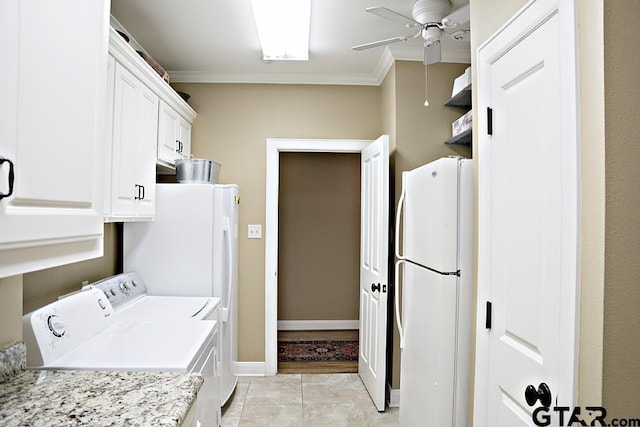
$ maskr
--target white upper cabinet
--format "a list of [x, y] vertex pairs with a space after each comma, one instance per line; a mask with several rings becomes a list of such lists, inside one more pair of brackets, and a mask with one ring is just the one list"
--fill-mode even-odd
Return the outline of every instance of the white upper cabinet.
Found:
[[46, 0], [3, 0], [0, 5], [0, 55], [3, 59], [0, 71], [0, 191], [3, 195], [0, 199], [0, 278], [101, 256], [103, 245], [103, 162], [107, 59], [108, 1], [77, 1], [53, 2]]
[[191, 125], [196, 115], [195, 111], [167, 84], [112, 27], [109, 33], [109, 54], [107, 96], [107, 120], [105, 133], [107, 137], [104, 165], [106, 169], [105, 214], [105, 221], [111, 222], [148, 221], [153, 220], [155, 213], [155, 180], [157, 172], [166, 173], [175, 167], [174, 160], [182, 156], [188, 156], [190, 151]]
[[110, 58], [110, 72], [113, 68], [113, 88], [111, 142], [106, 157], [110, 163], [111, 178], [106, 181], [107, 185], [105, 201], [105, 218], [109, 221], [121, 221], [152, 220], [155, 212], [155, 175], [156, 149], [158, 130], [158, 111], [159, 97], [122, 65]]
[[175, 167], [175, 159], [182, 158], [188, 158], [190, 154], [191, 136], [191, 124], [180, 115], [173, 108], [161, 100], [160, 107], [158, 149], [158, 163], [170, 167]]
[[[122, 65], [134, 75], [150, 90], [157, 95], [160, 101], [156, 113], [158, 117], [158, 133], [156, 143], [156, 160], [158, 167], [158, 172], [165, 173], [175, 168], [175, 159], [189, 156], [191, 140], [191, 126], [197, 114], [177, 93], [174, 89], [157, 74], [141, 57], [132, 46], [119, 35], [114, 28], [111, 28], [109, 36], [109, 52], [114, 57], [116, 62]], [[114, 19], [115, 28], [121, 28]], [[122, 28], [125, 34], [127, 29]]]

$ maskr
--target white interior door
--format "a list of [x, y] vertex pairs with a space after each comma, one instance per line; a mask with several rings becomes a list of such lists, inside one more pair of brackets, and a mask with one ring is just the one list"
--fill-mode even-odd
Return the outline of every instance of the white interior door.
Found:
[[388, 270], [389, 173], [389, 157], [388, 136], [384, 135], [363, 149], [361, 156], [361, 245], [360, 292], [359, 363], [359, 374], [373, 401], [379, 411], [385, 410], [386, 357]]
[[[569, 78], [575, 59], [563, 40], [572, 40], [573, 27], [566, 24], [567, 10], [559, 9], [558, 4], [571, 4], [562, 0], [533, 2], [493, 39], [478, 50], [479, 112], [479, 237], [477, 349], [474, 426], [532, 426], [534, 409], [541, 406], [552, 407], [559, 403], [572, 407], [575, 351], [576, 249], [577, 209], [575, 115], [575, 78]], [[544, 389], [544, 383], [548, 386], [547, 396], [528, 403], [524, 393], [528, 385], [536, 391]], [[487, 302], [491, 303], [491, 325], [486, 322]]]

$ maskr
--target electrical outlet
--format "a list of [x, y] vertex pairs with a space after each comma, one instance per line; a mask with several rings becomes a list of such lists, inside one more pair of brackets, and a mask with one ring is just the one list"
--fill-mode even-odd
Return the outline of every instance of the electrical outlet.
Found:
[[262, 237], [262, 226], [259, 224], [249, 224], [248, 227], [248, 238], [251, 239], [261, 239]]

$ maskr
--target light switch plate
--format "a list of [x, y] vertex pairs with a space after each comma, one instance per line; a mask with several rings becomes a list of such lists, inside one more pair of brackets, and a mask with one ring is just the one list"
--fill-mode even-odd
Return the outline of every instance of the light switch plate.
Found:
[[261, 239], [262, 237], [262, 226], [259, 224], [249, 224], [248, 227], [248, 238], [251, 239]]

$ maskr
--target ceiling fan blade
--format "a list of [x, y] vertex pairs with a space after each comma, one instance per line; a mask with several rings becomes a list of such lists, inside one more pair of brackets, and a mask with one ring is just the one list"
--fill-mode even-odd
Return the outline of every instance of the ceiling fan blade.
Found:
[[457, 29], [465, 24], [469, 23], [470, 17], [469, 5], [466, 5], [454, 11], [442, 19], [442, 26], [444, 30]]
[[407, 36], [400, 36], [396, 37], [360, 45], [354, 46], [350, 49], [355, 50], [363, 50], [390, 44], [402, 41], [407, 41], [413, 37]]
[[406, 26], [410, 28], [417, 27], [422, 27], [421, 23], [411, 18], [396, 12], [392, 10], [385, 7], [369, 7], [364, 10], [371, 13], [376, 15], [393, 21]]
[[440, 41], [435, 41], [430, 44], [424, 46], [424, 58], [423, 63], [426, 65], [430, 65], [441, 61], [441, 50]]

